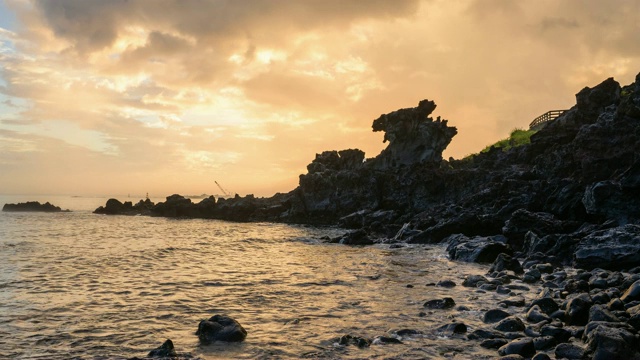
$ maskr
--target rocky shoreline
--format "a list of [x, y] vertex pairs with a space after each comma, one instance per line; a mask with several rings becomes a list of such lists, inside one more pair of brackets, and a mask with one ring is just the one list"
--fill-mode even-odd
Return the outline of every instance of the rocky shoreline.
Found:
[[[506, 359], [532, 358], [603, 359], [640, 359], [640, 194], [640, 73], [634, 83], [623, 87], [611, 78], [592, 88], [585, 88], [576, 95], [576, 105], [533, 135], [530, 144], [503, 151], [497, 148], [459, 160], [443, 160], [441, 154], [457, 131], [444, 120], [429, 118], [436, 104], [425, 99], [414, 108], [402, 109], [383, 115], [373, 122], [373, 131], [384, 131], [389, 145], [380, 155], [366, 160], [363, 152], [356, 149], [322, 152], [310, 163], [295, 190], [269, 198], [239, 197], [228, 199], [207, 198], [196, 204], [178, 194], [168, 197], [166, 202], [155, 204], [147, 200], [134, 204], [111, 199], [95, 213], [218, 219], [236, 221], [270, 221], [313, 224], [330, 224], [355, 229], [342, 237], [327, 241], [350, 245], [389, 243], [394, 245], [447, 243], [450, 259], [493, 264], [487, 277], [465, 281], [466, 285], [482, 291], [513, 292], [507, 285], [514, 280], [541, 285], [544, 289], [534, 301], [528, 304], [516, 294], [488, 313], [487, 329], [467, 333], [467, 339], [481, 341], [480, 346], [495, 348]], [[494, 322], [494, 315], [511, 307], [522, 309]], [[349, 335], [344, 344], [367, 344], [355, 335]], [[454, 332], [461, 332], [463, 327], [444, 324]], [[449, 300], [435, 299], [434, 304], [448, 305]], [[567, 272], [567, 265], [578, 270]]]

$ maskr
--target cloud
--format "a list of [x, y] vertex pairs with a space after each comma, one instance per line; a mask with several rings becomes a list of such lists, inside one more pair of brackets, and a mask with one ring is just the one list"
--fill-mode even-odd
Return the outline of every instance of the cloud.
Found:
[[[395, 109], [414, 106], [425, 97], [437, 101], [437, 112], [460, 130], [444, 156], [463, 157], [506, 135], [515, 127], [526, 127], [530, 120], [549, 109], [572, 106], [576, 91], [612, 75], [623, 83], [632, 81], [640, 66], [640, 3], [626, 0], [609, 1], [547, 0], [520, 2], [505, 0], [422, 1], [260, 0], [244, 1], [100, 0], [8, 1], [7, 5], [17, 13], [15, 32], [0, 30], [0, 130], [4, 145], [0, 148], [2, 180], [29, 178], [29, 182], [12, 181], [5, 189], [15, 192], [54, 186], [33, 179], [40, 163], [74, 162], [63, 169], [44, 165], [48, 180], [62, 188], [105, 193], [165, 192], [209, 193], [213, 176], [236, 192], [263, 195], [292, 189], [314, 154], [328, 149], [362, 148], [370, 158], [383, 149], [382, 134], [370, 132], [372, 120]], [[87, 187], [67, 185], [86, 177]]]

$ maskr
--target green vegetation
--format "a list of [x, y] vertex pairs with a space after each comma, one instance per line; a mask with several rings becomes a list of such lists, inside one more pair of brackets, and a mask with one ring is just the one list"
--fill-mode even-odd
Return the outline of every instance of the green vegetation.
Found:
[[482, 153], [489, 151], [493, 147], [500, 148], [505, 151], [511, 148], [529, 144], [531, 135], [537, 132], [536, 130], [525, 130], [516, 128], [511, 132], [510, 136], [484, 148], [481, 152]]
[[[531, 135], [537, 132], [537, 130], [525, 130], [516, 128], [511, 132], [510, 136], [484, 148], [480, 153], [484, 153], [489, 151], [493, 147], [499, 148], [505, 151], [511, 148], [529, 144]], [[472, 162], [473, 160], [478, 154], [469, 154], [461, 160], [465, 163]]]

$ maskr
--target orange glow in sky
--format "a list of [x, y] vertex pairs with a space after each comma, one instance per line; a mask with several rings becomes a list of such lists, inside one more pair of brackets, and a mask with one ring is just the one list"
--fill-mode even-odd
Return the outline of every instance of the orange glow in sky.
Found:
[[381, 114], [416, 105], [421, 99], [432, 99], [439, 105], [435, 112], [459, 130], [445, 154], [458, 159], [506, 136], [516, 127], [525, 128], [532, 119], [548, 110], [572, 107], [576, 92], [612, 76], [628, 85], [640, 70], [640, 1], [553, 0], [525, 1], [497, 0], [358, 0], [144, 1], [60, 0], [48, 1], [0, 0], [0, 79], [0, 194], [132, 195], [217, 194], [215, 179], [232, 192], [265, 196], [293, 189], [317, 152], [359, 147], [371, 158], [383, 150], [382, 134], [371, 132], [371, 122]]

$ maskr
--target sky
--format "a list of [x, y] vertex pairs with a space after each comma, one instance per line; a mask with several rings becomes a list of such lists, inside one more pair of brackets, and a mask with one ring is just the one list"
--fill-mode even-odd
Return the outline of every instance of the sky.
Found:
[[640, 0], [455, 0], [302, 0], [110, 0], [0, 0], [0, 194], [122, 195], [218, 194], [215, 180], [232, 193], [266, 196], [294, 189], [307, 166], [320, 151], [360, 148], [373, 158], [385, 147], [382, 133], [372, 133], [371, 124], [381, 114], [416, 105], [423, 99], [434, 100], [438, 106], [433, 115], [447, 119], [459, 131], [443, 156], [461, 158], [507, 136], [515, 128], [526, 128], [532, 119], [549, 110], [570, 108], [578, 91], [612, 76], [622, 84], [631, 83], [640, 71]]

